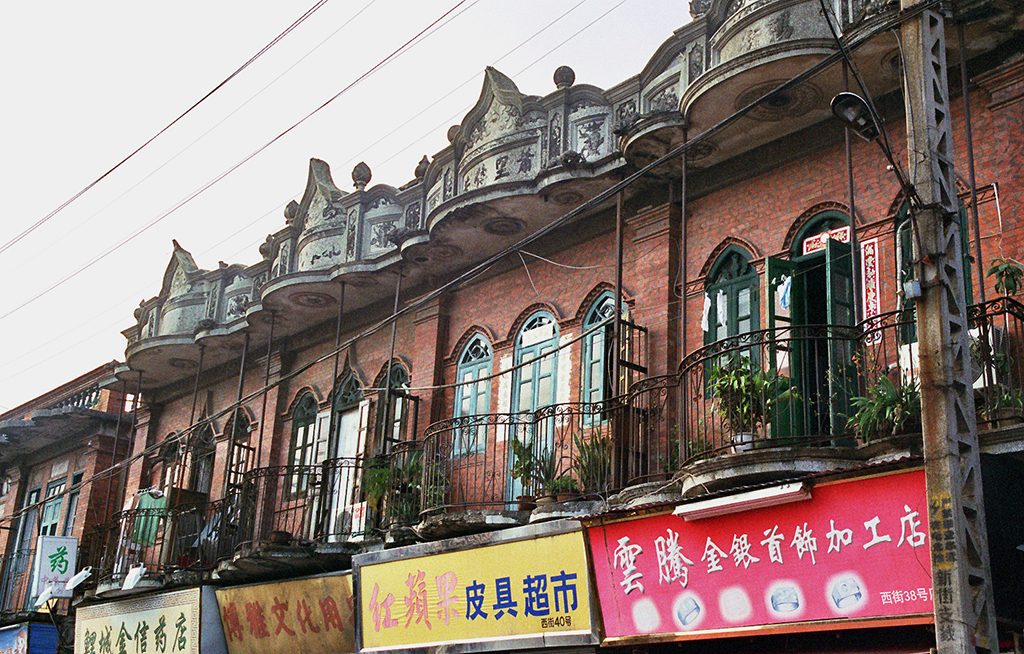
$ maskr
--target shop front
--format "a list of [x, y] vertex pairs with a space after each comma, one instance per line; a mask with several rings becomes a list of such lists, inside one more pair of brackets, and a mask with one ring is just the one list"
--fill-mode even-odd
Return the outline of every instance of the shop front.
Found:
[[58, 638], [56, 629], [52, 624], [38, 623], [22, 623], [0, 628], [0, 654], [54, 654], [57, 650]]
[[452, 652], [515, 651], [548, 648], [593, 650], [598, 640], [584, 535], [578, 522], [553, 522], [355, 556], [353, 563], [358, 601], [357, 642], [362, 653], [424, 650]]
[[99, 654], [109, 652], [132, 652], [154, 654], [226, 654], [226, 649], [213, 588], [204, 586], [79, 607], [76, 613], [74, 654]]
[[216, 591], [228, 654], [350, 654], [355, 652], [354, 602], [351, 573], [335, 573], [288, 580], [221, 588]]
[[844, 651], [925, 652], [934, 641], [932, 609], [934, 593], [950, 590], [932, 587], [931, 569], [932, 543], [928, 529], [928, 508], [923, 470], [912, 470], [848, 479], [779, 485], [682, 505], [667, 511], [636, 517], [594, 519], [586, 527], [603, 625], [605, 647], [628, 646], [636, 649], [663, 643], [700, 640], [707, 651]]

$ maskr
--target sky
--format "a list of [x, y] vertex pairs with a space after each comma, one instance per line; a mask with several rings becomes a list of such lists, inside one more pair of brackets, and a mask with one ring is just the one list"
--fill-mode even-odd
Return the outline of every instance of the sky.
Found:
[[[405, 184], [423, 154], [432, 155], [447, 145], [446, 127], [459, 122], [480, 94], [484, 68], [491, 64], [512, 78], [524, 94], [544, 95], [554, 90], [551, 74], [561, 64], [574, 68], [577, 82], [607, 88], [639, 72], [663, 41], [690, 19], [683, 0], [466, 0], [444, 25], [265, 150], [182, 205], [184, 201], [330, 98], [456, 4], [457, 0], [329, 0], [309, 18], [169, 130], [84, 195], [0, 255], [0, 412], [12, 408], [112, 359], [123, 360], [125, 341], [120, 331], [134, 324], [133, 312], [141, 300], [157, 295], [174, 239], [193, 254], [202, 269], [216, 268], [218, 261], [251, 264], [259, 260], [258, 244], [284, 225], [283, 207], [303, 193], [311, 156], [328, 161], [337, 186], [352, 191], [351, 168], [362, 159], [374, 170], [372, 183]], [[112, 0], [94, 3], [57, 1], [0, 4], [0, 79], [6, 100], [0, 104], [0, 192], [5, 206], [0, 225], [0, 247], [38, 221], [163, 128], [268, 43], [314, 4], [314, 0], [183, 0], [173, 4]]]

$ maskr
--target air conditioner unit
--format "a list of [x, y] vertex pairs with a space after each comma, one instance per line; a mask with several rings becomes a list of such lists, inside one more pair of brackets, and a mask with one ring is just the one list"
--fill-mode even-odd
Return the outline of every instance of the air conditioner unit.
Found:
[[[899, 364], [902, 382], [906, 383], [919, 378], [919, 359], [918, 350], [919, 344], [915, 342], [900, 345], [898, 349]], [[978, 390], [1000, 383], [999, 371], [994, 362], [990, 362], [986, 368], [980, 361], [975, 361], [972, 356], [972, 371], [973, 389]], [[991, 326], [987, 329], [990, 352], [998, 354], [1005, 350], [1005, 334], [1003, 328]], [[982, 338], [980, 328], [973, 328], [968, 331], [974, 344]]]

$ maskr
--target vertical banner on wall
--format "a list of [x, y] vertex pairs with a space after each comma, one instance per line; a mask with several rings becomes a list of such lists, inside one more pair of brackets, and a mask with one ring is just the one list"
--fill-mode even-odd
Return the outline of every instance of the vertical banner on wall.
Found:
[[815, 485], [808, 499], [690, 521], [671, 513], [589, 527], [587, 533], [607, 639], [682, 640], [708, 634], [748, 633], [753, 626], [763, 630], [796, 623], [817, 623], [816, 628], [847, 629], [853, 622], [920, 623], [931, 621], [932, 597], [927, 498], [923, 471], [919, 470]]
[[66, 584], [76, 573], [77, 552], [78, 540], [72, 537], [40, 536], [37, 541], [34, 575], [33, 597], [38, 597], [48, 586], [52, 586], [51, 597], [56, 598], [70, 598], [74, 592], [66, 589]]
[[[863, 313], [865, 321], [865, 331], [869, 331], [880, 326], [875, 318], [881, 313], [879, 274], [879, 242], [877, 237], [861, 242], [861, 269]], [[881, 341], [882, 335], [881, 331], [874, 331], [868, 340], [869, 343], [877, 343]]]

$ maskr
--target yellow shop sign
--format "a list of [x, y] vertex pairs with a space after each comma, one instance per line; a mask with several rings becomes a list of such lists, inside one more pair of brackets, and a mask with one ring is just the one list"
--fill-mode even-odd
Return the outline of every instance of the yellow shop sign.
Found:
[[505, 642], [508, 646], [543, 643], [586, 644], [595, 642], [592, 625], [588, 568], [582, 531], [568, 532], [416, 557], [417, 547], [408, 558], [377, 562], [373, 554], [356, 558], [359, 581], [361, 642], [363, 651], [485, 641]]
[[244, 654], [257, 651], [263, 654], [346, 654], [354, 652], [354, 611], [351, 573], [347, 573], [216, 589], [216, 594], [229, 654]]
[[[74, 654], [98, 654], [106, 652], [146, 652], [150, 654], [198, 654], [200, 650], [202, 604], [204, 599], [211, 604], [215, 603], [212, 594], [199, 587], [185, 590], [165, 593], [140, 598], [79, 607], [76, 613]], [[216, 643], [211, 643], [214, 647], [203, 648], [203, 652], [216, 650]], [[212, 637], [219, 641], [219, 632]]]

